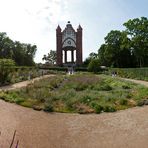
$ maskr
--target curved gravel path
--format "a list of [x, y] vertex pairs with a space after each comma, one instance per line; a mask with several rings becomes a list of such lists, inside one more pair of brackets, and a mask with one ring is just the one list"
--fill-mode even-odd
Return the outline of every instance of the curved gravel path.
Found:
[[5, 90], [10, 90], [19, 89], [25, 87], [29, 84], [34, 82], [34, 81], [46, 78], [51, 77], [56, 75], [45, 75], [40, 77], [39, 77], [29, 80], [28, 80], [21, 82], [10, 85], [8, 85], [0, 87], [0, 91]]
[[0, 140], [0, 148], [8, 148], [13, 134], [16, 129], [17, 133], [14, 143], [16, 143], [16, 140], [19, 140], [19, 148], [126, 148], [147, 148], [148, 144], [148, 139], [147, 141], [148, 133], [148, 106], [142, 107], [137, 107], [130, 109], [113, 113], [103, 113], [99, 115], [94, 114], [88, 115], [71, 114], [51, 113], [53, 114], [35, 111], [31, 109], [8, 103], [0, 100], [0, 129], [1, 133]]
[[122, 78], [120, 78], [124, 80], [133, 82], [139, 84], [143, 85], [147, 87], [148, 87], [148, 82], [146, 81], [138, 80], [132, 79]]

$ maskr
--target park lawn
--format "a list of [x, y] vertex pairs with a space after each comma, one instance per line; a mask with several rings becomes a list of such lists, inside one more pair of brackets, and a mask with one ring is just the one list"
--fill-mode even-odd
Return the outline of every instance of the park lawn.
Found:
[[143, 86], [115, 78], [108, 76], [102, 75], [98, 75], [86, 73], [78, 74], [68, 76], [70, 75], [60, 76], [56, 76], [44, 79], [44, 80], [35, 81], [35, 83], [29, 85], [25, 88], [19, 90], [3, 92], [0, 92], [0, 98], [6, 101], [18, 104], [26, 107], [30, 107], [36, 110], [42, 110], [50, 112], [54, 111], [55, 112], [59, 112], [82, 113], [93, 113], [110, 112], [114, 112], [118, 110], [122, 110], [136, 106], [142, 106], [148, 104], [148, 88]]

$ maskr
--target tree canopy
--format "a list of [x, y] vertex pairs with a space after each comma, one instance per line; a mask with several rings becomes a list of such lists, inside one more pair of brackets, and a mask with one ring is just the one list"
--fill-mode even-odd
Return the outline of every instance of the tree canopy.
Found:
[[43, 56], [42, 60], [45, 61], [47, 62], [45, 63], [48, 63], [52, 65], [56, 64], [57, 54], [56, 56], [56, 51], [52, 50], [51, 49], [49, 54], [48, 52], [48, 54]]
[[0, 59], [0, 86], [1, 84], [5, 84], [5, 83], [10, 81], [10, 79], [9, 74], [13, 71], [12, 67], [15, 66], [15, 62], [11, 59]]
[[88, 67], [88, 71], [91, 72], [98, 73], [96, 72], [100, 71], [100, 67], [99, 60], [97, 59], [92, 59], [89, 64]]
[[130, 20], [125, 23], [124, 22], [125, 30], [121, 31], [117, 30], [111, 30], [107, 35], [105, 38], [105, 43], [101, 45], [96, 56], [94, 57], [97, 59], [99, 59], [99, 63], [102, 65], [112, 67], [144, 67], [148, 66], [148, 20], [146, 17], [142, 17], [140, 18], [130, 19]]
[[103, 44], [100, 48], [98, 52], [101, 63], [103, 65], [115, 67], [125, 67], [132, 66], [131, 60], [130, 60], [132, 57], [130, 50], [130, 41], [127, 36], [127, 33], [125, 32], [123, 32], [116, 30], [109, 32], [108, 34], [105, 38], [105, 44]]
[[15, 61], [16, 65], [21, 66], [33, 66], [35, 64], [34, 61], [34, 57], [37, 50], [37, 46], [35, 45], [28, 44], [17, 42], [19, 41], [14, 41], [9, 38], [6, 33], [2, 32], [0, 34], [0, 58], [3, 59], [1, 58], [11, 59]]
[[140, 67], [144, 66], [148, 66], [148, 19], [146, 17], [142, 17], [140, 18], [136, 18], [132, 20], [130, 19], [128, 22], [124, 23], [124, 25], [126, 28], [126, 32], [128, 33], [129, 37], [131, 40], [131, 50], [132, 54], [134, 54], [136, 58], [137, 65]]

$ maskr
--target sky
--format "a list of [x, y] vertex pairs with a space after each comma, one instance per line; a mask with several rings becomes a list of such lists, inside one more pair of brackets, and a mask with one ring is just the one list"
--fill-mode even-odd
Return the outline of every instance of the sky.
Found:
[[69, 20], [76, 30], [79, 24], [83, 27], [83, 60], [92, 52], [97, 52], [100, 46], [100, 45], [104, 43], [104, 37], [112, 30], [124, 30], [123, 23], [131, 19], [144, 16], [144, 17], [148, 17], [148, 10], [147, 8], [148, 4], [148, 0], [0, 0], [0, 32], [6, 32], [11, 39], [15, 41], [19, 41], [23, 43], [29, 43], [37, 45], [37, 50], [35, 58], [36, 63], [43, 62], [42, 59], [43, 55], [48, 53], [52, 50], [56, 50], [56, 29], [59, 24], [63, 30]]

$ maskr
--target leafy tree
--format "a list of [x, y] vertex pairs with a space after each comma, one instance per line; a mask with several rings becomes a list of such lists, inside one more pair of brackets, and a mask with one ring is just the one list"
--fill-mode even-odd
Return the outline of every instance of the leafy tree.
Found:
[[0, 58], [11, 58], [13, 55], [13, 51], [14, 45], [12, 40], [8, 37], [7, 37], [6, 33], [2, 32], [1, 34], [0, 32]]
[[98, 52], [101, 65], [111, 66], [116, 67], [126, 67], [131, 66], [131, 58], [130, 45], [130, 41], [128, 37], [127, 36], [126, 32], [123, 31], [123, 32], [116, 30], [112, 31], [108, 33], [108, 34], [105, 38], [105, 44], [103, 44], [100, 48]]
[[2, 58], [13, 59], [17, 65], [22, 66], [31, 66], [35, 64], [33, 59], [34, 59], [35, 54], [37, 49], [36, 45], [27, 44], [21, 43], [17, 41], [15, 42], [10, 39], [7, 35], [7, 34], [3, 32], [1, 33], [0, 34], [0, 58]]
[[92, 59], [96, 59], [98, 56], [98, 54], [93, 52], [89, 54], [89, 58]]
[[24, 50], [19, 50], [22, 49], [22, 44], [19, 42], [17, 41], [13, 44], [15, 44], [15, 47], [13, 51], [14, 55], [13, 53], [13, 57], [14, 61], [18, 64], [17, 65], [21, 66], [26, 65], [25, 62], [25, 54]]
[[6, 82], [10, 82], [10, 76], [9, 78], [11, 71], [12, 73], [13, 68], [12, 70], [12, 67], [15, 66], [15, 62], [13, 60], [9, 59], [0, 59], [0, 84], [5, 84]]
[[83, 64], [83, 66], [87, 67], [89, 64], [91, 60], [88, 56], [84, 61]]
[[139, 67], [146, 66], [148, 66], [148, 19], [146, 17], [142, 17], [140, 18], [136, 18], [131, 20], [131, 19], [125, 23], [124, 24], [125, 28], [126, 26], [126, 31], [130, 37], [131, 41], [132, 52], [135, 56]]
[[142, 18], [137, 18], [127, 21], [124, 25], [126, 28], [126, 30], [124, 31], [113, 30], [109, 32], [107, 36], [105, 38], [105, 44], [102, 44], [99, 50], [98, 51], [98, 56], [101, 65], [116, 67], [137, 67], [148, 66], [148, 19], [145, 17], [140, 17]]
[[93, 52], [91, 54], [90, 52], [88, 59], [87, 57], [83, 63], [84, 66], [88, 66], [92, 59], [96, 59], [98, 56], [98, 54]]
[[26, 44], [22, 44], [22, 48], [24, 52], [24, 62], [26, 66], [33, 66], [35, 64], [33, 60], [37, 49], [37, 46], [36, 45]]
[[99, 71], [100, 71], [100, 66], [99, 59], [92, 59], [88, 66], [88, 71], [96, 73]]
[[104, 66], [102, 65], [109, 66], [110, 66], [109, 60], [107, 58], [105, 53], [107, 49], [107, 45], [106, 44], [102, 44], [99, 50], [98, 51], [98, 57], [101, 65]]
[[53, 65], [56, 64], [56, 57], [57, 59], [56, 51], [52, 50], [49, 51], [51, 52], [47, 54], [49, 55], [44, 55], [42, 59], [44, 61], [46, 61], [46, 63], [49, 63]]

